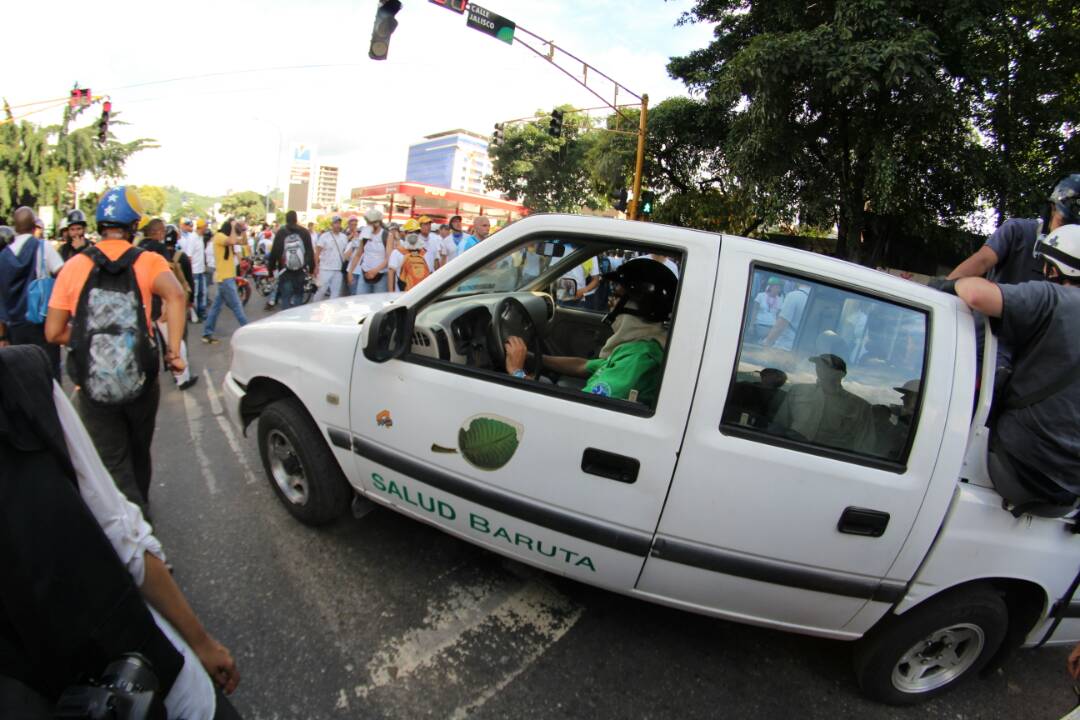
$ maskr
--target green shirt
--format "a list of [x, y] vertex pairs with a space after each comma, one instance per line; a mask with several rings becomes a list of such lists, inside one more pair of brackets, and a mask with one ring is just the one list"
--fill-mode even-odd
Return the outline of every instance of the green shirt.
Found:
[[[608, 358], [590, 360], [585, 365], [590, 375], [583, 391], [596, 395], [640, 402], [652, 407], [655, 402], [660, 382], [664, 351], [660, 344], [653, 339], [627, 342], [618, 346]], [[631, 391], [636, 391], [636, 397], [631, 397]]]

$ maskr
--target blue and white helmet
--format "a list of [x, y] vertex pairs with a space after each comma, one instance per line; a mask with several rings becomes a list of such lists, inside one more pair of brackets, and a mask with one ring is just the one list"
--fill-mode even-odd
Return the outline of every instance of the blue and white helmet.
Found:
[[98, 228], [125, 228], [134, 231], [140, 229], [150, 220], [143, 211], [139, 197], [133, 186], [121, 186], [109, 190], [104, 194], [98, 204], [95, 217]]

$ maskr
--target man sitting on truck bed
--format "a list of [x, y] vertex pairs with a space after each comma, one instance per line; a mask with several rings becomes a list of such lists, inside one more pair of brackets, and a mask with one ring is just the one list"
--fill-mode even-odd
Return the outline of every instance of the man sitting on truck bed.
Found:
[[[678, 281], [674, 273], [662, 263], [649, 258], [640, 258], [627, 262], [603, 277], [612, 283], [615, 304], [604, 320], [612, 325], [613, 333], [600, 351], [598, 358], [590, 360], [577, 357], [543, 356], [542, 366], [559, 374], [588, 379], [583, 390], [592, 394], [643, 403], [651, 407], [655, 402], [659, 388], [667, 338], [667, 330], [664, 325], [672, 313]], [[524, 340], [516, 335], [506, 341], [506, 372], [516, 377], [527, 377], [524, 369], [528, 352]]]
[[965, 278], [948, 282], [940, 289], [956, 294], [973, 309], [996, 319], [998, 336], [1013, 348], [1014, 372], [1002, 396], [994, 401], [1003, 405], [992, 431], [991, 452], [1004, 455], [1015, 470], [1017, 480], [1036, 497], [1057, 505], [1070, 506], [1080, 494], [1080, 430], [1076, 421], [1080, 416], [1080, 338], [1080, 225], [1065, 225], [1035, 245], [1043, 263], [1043, 272], [1048, 282], [1028, 282], [1016, 285], [998, 285], [982, 278]]

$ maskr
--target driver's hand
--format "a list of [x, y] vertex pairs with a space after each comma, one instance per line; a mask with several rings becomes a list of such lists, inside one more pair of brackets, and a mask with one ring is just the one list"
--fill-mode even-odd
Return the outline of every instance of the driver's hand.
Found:
[[504, 344], [506, 360], [506, 370], [507, 374], [512, 374], [519, 370], [523, 370], [527, 356], [528, 350], [525, 342], [520, 336], [510, 336]]

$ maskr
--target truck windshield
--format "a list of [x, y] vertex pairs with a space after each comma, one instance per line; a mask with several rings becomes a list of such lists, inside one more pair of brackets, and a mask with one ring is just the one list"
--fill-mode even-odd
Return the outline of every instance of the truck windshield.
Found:
[[558, 277], [582, 262], [591, 246], [583, 243], [574, 244], [560, 240], [545, 240], [514, 249], [490, 261], [467, 276], [459, 283], [444, 294], [441, 299], [488, 293], [502, 293], [522, 291], [538, 285], [538, 280]]

